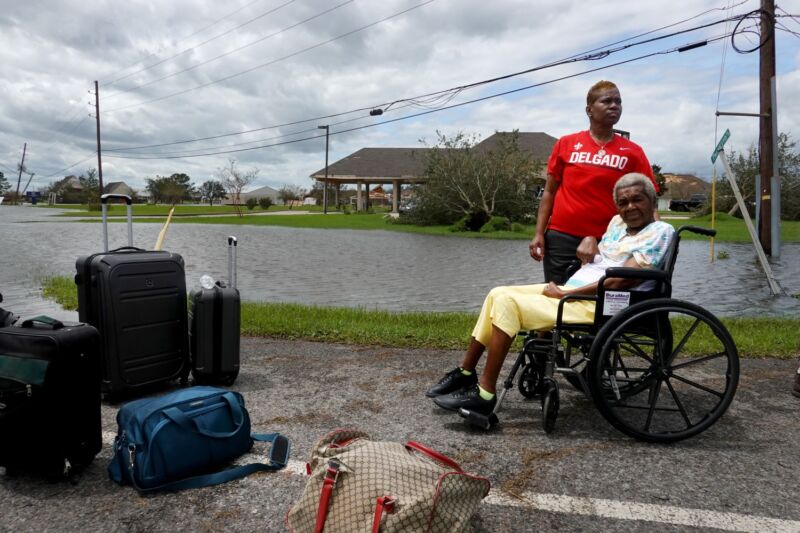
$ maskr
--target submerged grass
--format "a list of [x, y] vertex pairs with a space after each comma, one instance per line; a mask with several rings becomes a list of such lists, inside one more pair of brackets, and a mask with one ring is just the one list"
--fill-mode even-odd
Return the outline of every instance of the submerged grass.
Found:
[[[286, 303], [244, 302], [242, 306], [241, 329], [243, 335], [354, 344], [436, 349], [464, 349], [477, 316], [473, 313], [441, 312], [394, 312], [364, 309], [325, 307]], [[761, 357], [792, 358], [800, 354], [800, 334], [796, 318], [749, 317], [721, 319], [732, 335], [742, 357]], [[77, 289], [71, 278], [59, 276], [43, 280], [43, 293], [66, 309], [77, 310]], [[710, 336], [698, 335], [690, 347], [691, 353], [700, 353], [716, 347]], [[688, 322], [675, 323], [676, 330], [686, 330]]]

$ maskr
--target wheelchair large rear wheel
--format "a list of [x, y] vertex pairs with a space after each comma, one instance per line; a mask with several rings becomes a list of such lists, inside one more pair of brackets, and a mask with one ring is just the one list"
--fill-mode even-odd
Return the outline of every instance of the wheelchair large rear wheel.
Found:
[[603, 416], [615, 427], [629, 436], [648, 442], [673, 442], [697, 435], [712, 426], [728, 409], [738, 385], [739, 365], [737, 349], [727, 329], [713, 314], [692, 303], [662, 297], [635, 304], [618, 313], [601, 328], [592, 346], [588, 369], [590, 390], [594, 402]]

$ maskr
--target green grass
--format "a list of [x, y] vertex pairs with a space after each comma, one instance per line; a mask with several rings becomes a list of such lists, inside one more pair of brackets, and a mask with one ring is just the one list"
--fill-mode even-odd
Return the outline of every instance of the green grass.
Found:
[[[477, 317], [474, 313], [441, 312], [437, 313], [409, 312], [403, 313], [363, 309], [323, 307], [283, 303], [244, 302], [242, 306], [241, 329], [243, 334], [249, 336], [297, 339], [355, 344], [435, 349], [463, 349]], [[793, 358], [800, 354], [800, 336], [796, 318], [753, 317], [722, 319], [731, 333], [742, 357], [760, 357]], [[57, 276], [43, 280], [44, 295], [54, 300], [67, 309], [77, 309], [77, 290], [71, 278]], [[706, 349], [710, 340], [700, 338], [690, 349], [699, 353]], [[685, 328], [686, 324], [677, 323], [675, 328]]]
[[[744, 221], [723, 213], [717, 213], [716, 217], [717, 241], [732, 242], [752, 242]], [[781, 225], [781, 240], [785, 243], [795, 243], [800, 242], [800, 221], [792, 221], [782, 220]], [[711, 215], [702, 215], [684, 220], [665, 220], [677, 228], [683, 225], [693, 225], [707, 228], [711, 228]], [[705, 237], [686, 232], [682, 234], [682, 238], [697, 240], [698, 239], [708, 239]]]
[[[348, 215], [340, 214], [309, 214], [300, 216], [256, 216], [188, 217], [173, 219], [172, 223], [213, 224], [275, 226], [298, 228], [322, 229], [381, 230], [399, 232], [472, 238], [495, 239], [519, 239], [530, 240], [533, 234], [533, 225], [525, 226], [523, 232], [501, 231], [488, 233], [470, 232], [450, 232], [450, 226], [419, 226], [394, 223], [383, 214], [352, 214]], [[163, 219], [155, 218], [137, 218], [137, 222], [146, 222], [163, 223]]]
[[65, 276], [53, 276], [41, 280], [43, 293], [43, 296], [53, 300], [60, 304], [64, 309], [71, 310], [77, 310], [78, 306], [78, 296], [76, 284], [73, 279]]

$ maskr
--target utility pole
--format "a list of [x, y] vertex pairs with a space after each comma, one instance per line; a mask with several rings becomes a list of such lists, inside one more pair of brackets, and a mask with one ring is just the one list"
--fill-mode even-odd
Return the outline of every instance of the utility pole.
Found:
[[326, 130], [326, 141], [325, 164], [325, 175], [324, 179], [323, 200], [323, 214], [327, 214], [327, 207], [328, 203], [327, 199], [328, 187], [328, 165], [329, 143], [329, 125], [321, 125], [317, 128]]
[[26, 152], [27, 143], [24, 143], [22, 158], [19, 167], [18, 181], [14, 201], [15, 205], [19, 203], [19, 192], [21, 181], [21, 175], [23, 171]]
[[99, 193], [102, 197], [103, 191], [103, 177], [101, 155], [100, 126], [99, 99], [98, 81], [94, 80], [95, 92], [95, 110], [96, 126], [97, 148], [98, 175]]
[[[772, 88], [775, 81], [775, 5], [774, 0], [761, 0], [761, 6], [760, 33], [762, 41], [762, 45], [759, 50], [759, 90], [760, 96], [759, 141], [761, 189], [756, 199], [760, 203], [759, 234], [759, 239], [767, 255], [773, 255], [772, 194], [780, 195], [779, 179], [773, 179], [777, 174], [772, 157], [776, 151], [775, 142], [778, 140], [773, 137], [773, 124], [776, 111]], [[773, 214], [779, 220], [780, 212]], [[775, 250], [779, 256], [779, 250]]]

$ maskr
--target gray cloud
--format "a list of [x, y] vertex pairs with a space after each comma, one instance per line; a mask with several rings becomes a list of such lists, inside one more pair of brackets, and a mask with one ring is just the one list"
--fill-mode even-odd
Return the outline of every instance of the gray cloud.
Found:
[[[421, 0], [357, 0], [326, 15], [269, 38], [263, 38], [342, 3], [336, 0], [298, 0], [202, 46], [198, 44], [276, 8], [288, 0], [224, 3], [205, 0], [127, 1], [36, 0], [10, 3], [0, 15], [0, 92], [0, 163], [13, 168], [26, 141], [30, 149], [29, 169], [38, 173], [35, 184], [43, 185], [67, 173], [79, 173], [95, 165], [93, 158], [49, 179], [44, 177], [93, 154], [95, 140], [94, 119], [89, 117], [94, 79], [101, 81], [102, 138], [105, 149], [165, 143], [253, 129], [358, 109], [529, 68], [654, 29], [725, 4], [708, 0], [656, 0], [649, 2], [526, 1], [441, 0], [322, 46], [315, 45], [420, 3]], [[626, 109], [619, 127], [630, 129], [653, 161], [668, 171], [709, 174], [715, 130], [733, 129], [732, 147], [742, 151], [757, 138], [757, 124], [746, 119], [716, 121], [714, 115], [723, 45], [719, 43], [680, 55], [660, 56], [460, 108], [340, 135], [335, 132], [423, 110], [397, 107], [376, 120], [365, 112], [195, 143], [141, 150], [142, 154], [232, 150], [323, 134], [317, 124], [331, 123], [331, 161], [365, 146], [418, 146], [421, 137], [433, 143], [436, 131], [475, 133], [486, 137], [496, 130], [544, 131], [556, 136], [587, 127], [582, 103], [588, 86], [599, 78], [614, 79], [622, 89]], [[120, 159], [104, 155], [104, 176], [142, 187], [146, 177], [184, 171], [200, 184], [232, 156], [244, 167], [260, 167], [259, 185], [309, 184], [308, 175], [324, 164], [324, 137], [308, 141], [230, 154], [178, 159]], [[607, 59], [546, 70], [458, 94], [450, 104], [548, 80], [721, 33], [721, 27], [613, 55]], [[787, 96], [800, 93], [800, 40], [779, 31], [779, 129], [799, 135], [800, 102]], [[719, 108], [754, 111], [757, 107], [757, 54], [737, 55], [728, 49]], [[717, 10], [682, 26], [687, 27], [725, 16]], [[248, 7], [203, 31], [191, 34], [249, 3]], [[243, 49], [193, 69], [198, 64], [245, 45]], [[733, 10], [740, 14], [758, 5], [752, 0]], [[309, 129], [313, 131], [282, 138], [274, 138]], [[108, 83], [126, 74], [133, 74], [113, 85]], [[135, 72], [174, 55], [159, 65]], [[147, 86], [114, 95], [143, 83]], [[228, 80], [193, 89], [230, 76]]]

